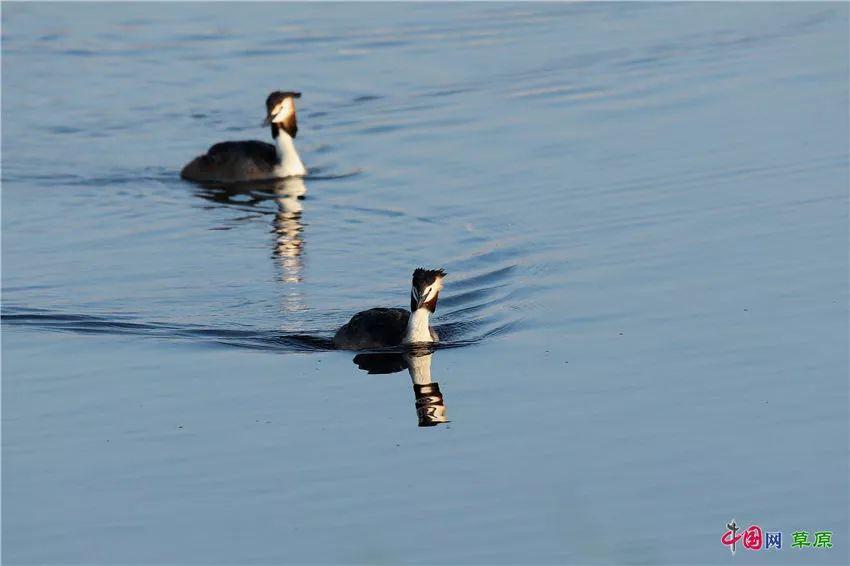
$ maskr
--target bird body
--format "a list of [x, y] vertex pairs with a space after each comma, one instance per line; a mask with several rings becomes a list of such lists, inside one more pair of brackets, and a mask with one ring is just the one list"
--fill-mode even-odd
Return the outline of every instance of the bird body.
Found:
[[212, 145], [206, 153], [195, 158], [181, 170], [181, 177], [187, 180], [230, 183], [246, 181], [257, 181], [306, 175], [307, 171], [302, 162], [293, 142], [298, 130], [294, 99], [300, 97], [300, 93], [276, 91], [270, 94], [266, 101], [267, 111], [265, 125], [270, 125], [274, 144], [254, 140], [222, 142]]
[[429, 324], [430, 316], [436, 309], [439, 292], [442, 287], [442, 279], [445, 275], [444, 270], [425, 270], [420, 268], [414, 271], [411, 293], [411, 311], [400, 308], [373, 308], [356, 314], [336, 332], [333, 340], [338, 349], [361, 350], [398, 346], [404, 344], [430, 343], [438, 341], [438, 334]]

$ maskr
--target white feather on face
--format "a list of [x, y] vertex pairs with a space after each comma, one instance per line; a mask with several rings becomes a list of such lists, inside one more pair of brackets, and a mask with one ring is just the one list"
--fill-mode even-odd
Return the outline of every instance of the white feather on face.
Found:
[[424, 302], [430, 301], [442, 288], [442, 277], [437, 277], [432, 285], [426, 288], [424, 294], [425, 294], [425, 298]]
[[271, 121], [274, 123], [279, 123], [285, 121], [295, 110], [293, 99], [291, 97], [287, 97], [278, 105], [273, 110], [272, 115], [273, 117]]
[[412, 296], [417, 303], [425, 303], [431, 300], [442, 288], [442, 277], [437, 277], [434, 282], [423, 290], [421, 301], [418, 289], [414, 286], [412, 288]]

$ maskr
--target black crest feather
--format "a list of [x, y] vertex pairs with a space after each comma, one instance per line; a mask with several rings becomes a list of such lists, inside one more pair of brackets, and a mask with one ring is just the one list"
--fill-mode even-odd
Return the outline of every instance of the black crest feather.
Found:
[[288, 97], [297, 98], [301, 98], [301, 93], [293, 91], [274, 91], [267, 96], [266, 105], [268, 110], [271, 111], [272, 108]]
[[426, 286], [432, 284], [436, 278], [440, 277], [441, 278], [446, 276], [447, 274], [444, 269], [426, 269], [418, 266], [413, 273], [413, 282], [414, 286], [419, 286], [421, 285]]
[[419, 267], [413, 272], [412, 283], [413, 288], [420, 292], [435, 282], [437, 278], [442, 278], [446, 276], [446, 273], [444, 269], [427, 269]]

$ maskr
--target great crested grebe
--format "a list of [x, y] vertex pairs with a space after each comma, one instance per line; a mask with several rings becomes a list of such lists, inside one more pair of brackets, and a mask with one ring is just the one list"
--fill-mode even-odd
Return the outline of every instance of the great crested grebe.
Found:
[[268, 96], [266, 102], [267, 115], [263, 125], [270, 125], [274, 144], [258, 141], [231, 141], [214, 144], [206, 153], [195, 158], [182, 169], [181, 178], [196, 181], [223, 182], [257, 181], [279, 178], [305, 176], [307, 172], [294, 146], [294, 142], [298, 129], [294, 99], [301, 96], [299, 92], [283, 91], [275, 91]]
[[438, 335], [429, 325], [429, 315], [435, 312], [439, 294], [446, 273], [443, 269], [431, 270], [418, 268], [413, 272], [410, 305], [410, 311], [399, 308], [374, 308], [355, 314], [348, 323], [341, 327], [336, 333], [333, 340], [338, 349], [358, 350], [396, 346], [403, 344], [430, 343], [438, 341]]

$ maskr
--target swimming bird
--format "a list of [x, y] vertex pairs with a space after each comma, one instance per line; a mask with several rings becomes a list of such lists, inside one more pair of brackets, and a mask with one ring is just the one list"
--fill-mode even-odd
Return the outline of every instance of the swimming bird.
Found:
[[336, 333], [333, 340], [337, 348], [352, 350], [379, 348], [404, 344], [430, 343], [438, 341], [438, 336], [435, 330], [429, 326], [430, 315], [435, 312], [438, 298], [446, 272], [442, 269], [431, 270], [418, 268], [413, 272], [410, 302], [410, 311], [399, 308], [374, 308], [355, 314], [348, 323], [341, 327]]
[[296, 111], [294, 100], [302, 95], [298, 92], [286, 91], [275, 91], [268, 96], [266, 102], [267, 115], [263, 125], [270, 126], [274, 144], [258, 141], [230, 141], [218, 143], [209, 148], [206, 154], [198, 156], [185, 166], [180, 173], [182, 178], [195, 181], [228, 182], [253, 181], [281, 178], [305, 176], [307, 172], [293, 143], [298, 131]]

